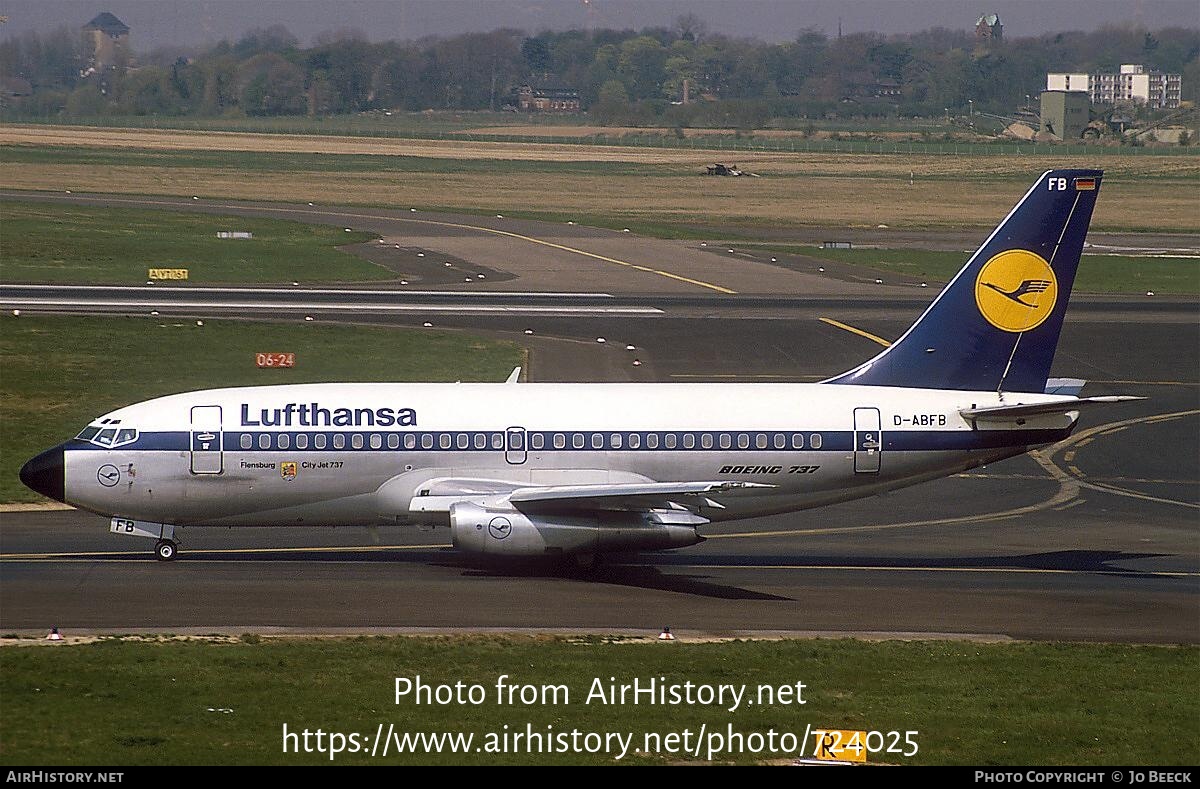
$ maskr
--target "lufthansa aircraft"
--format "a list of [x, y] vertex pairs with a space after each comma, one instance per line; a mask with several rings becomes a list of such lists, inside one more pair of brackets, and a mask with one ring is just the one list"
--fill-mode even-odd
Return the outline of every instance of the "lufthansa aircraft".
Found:
[[682, 547], [699, 543], [702, 527], [710, 522], [801, 510], [889, 491], [990, 463], [1069, 436], [1083, 407], [1135, 397], [1077, 397], [1082, 380], [1047, 380], [1103, 173], [1093, 170], [1055, 170], [1044, 173], [907, 332], [877, 357], [820, 384], [551, 384], [507, 383], [342, 383], [217, 389], [167, 396], [115, 410], [94, 420], [78, 436], [33, 458], [19, 472], [23, 483], [44, 495], [111, 518], [110, 531], [155, 539], [158, 559], [175, 558], [179, 527], [419, 524], [448, 526], [457, 549], [483, 558], [570, 556], [585, 561], [605, 553]]

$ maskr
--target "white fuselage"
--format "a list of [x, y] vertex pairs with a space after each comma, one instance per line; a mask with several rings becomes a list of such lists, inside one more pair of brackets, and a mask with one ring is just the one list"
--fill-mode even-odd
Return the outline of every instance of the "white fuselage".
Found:
[[[445, 518], [411, 506], [431, 480], [457, 478], [537, 485], [733, 480], [767, 485], [718, 493], [699, 511], [707, 520], [725, 520], [803, 509], [874, 494], [968, 469], [1064, 438], [1074, 426], [1075, 414], [1033, 417], [1024, 424], [981, 429], [959, 414], [960, 409], [1002, 404], [997, 393], [811, 384], [513, 384], [319, 384], [220, 389], [163, 397], [114, 411], [92, 423], [100, 432], [64, 445], [64, 493], [68, 502], [102, 514], [186, 526], [371, 525]], [[1026, 403], [1055, 397], [1021, 394]]]

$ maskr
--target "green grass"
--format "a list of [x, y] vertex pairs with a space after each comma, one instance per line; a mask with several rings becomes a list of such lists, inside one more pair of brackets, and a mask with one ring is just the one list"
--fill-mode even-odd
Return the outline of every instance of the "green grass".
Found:
[[0, 147], [5, 163], [103, 166], [191, 168], [217, 169], [256, 173], [332, 172], [343, 173], [394, 173], [399, 176], [408, 173], [552, 173], [687, 177], [694, 175], [697, 168], [689, 166], [591, 161], [546, 161], [531, 159], [482, 159], [361, 154], [327, 154], [282, 152], [132, 149], [124, 148], [90, 148], [75, 146], [46, 146], [13, 145]]
[[[563, 161], [522, 158], [522, 152], [539, 144], [537, 138], [515, 140], [524, 146], [510, 159], [434, 157], [381, 154], [332, 154], [265, 151], [183, 149], [179, 150], [127, 147], [120, 148], [18, 144], [0, 146], [4, 163], [13, 164], [77, 165], [101, 167], [194, 168], [269, 174], [282, 173], [325, 173], [402, 174], [429, 173], [494, 175], [539, 173], [614, 176], [632, 176], [640, 178], [681, 178], [692, 182], [703, 169], [694, 164], [588, 160], [584, 151], [579, 160]], [[802, 170], [769, 170], [768, 178], [804, 181], [826, 176], [870, 179], [878, 176], [874, 172], [849, 169], [842, 173], [834, 165]], [[1020, 167], [996, 170], [984, 169], [971, 175], [972, 183], [1026, 183], [1031, 173]], [[1138, 173], [1136, 178], [1190, 185], [1192, 176], [1162, 169]], [[958, 171], [922, 173], [921, 181], [961, 182], [962, 174]]]
[[[324, 325], [320, 323], [254, 323], [206, 319], [202, 328], [190, 319], [167, 318], [16, 317], [0, 315], [0, 501], [37, 501], [41, 498], [20, 484], [17, 473], [21, 464], [38, 452], [75, 435], [90, 420], [114, 408], [158, 396], [195, 389], [263, 384], [340, 381], [502, 381], [522, 359], [522, 350], [513, 344], [452, 332]], [[298, 355], [295, 368], [260, 370], [253, 365], [255, 352], [293, 351]]]
[[[188, 268], [190, 283], [319, 283], [394, 279], [394, 273], [336, 248], [340, 245], [367, 241], [375, 235], [327, 225], [312, 225], [273, 219], [230, 217], [185, 212], [2, 201], [0, 207], [0, 282], [96, 284], [141, 284], [147, 280], [147, 268]], [[249, 231], [253, 239], [218, 239], [218, 231]]]
[[[88, 118], [40, 117], [6, 113], [1, 117], [6, 122], [109, 128], [135, 128], [422, 139], [458, 139], [542, 142], [573, 145], [603, 144], [653, 148], [696, 149], [717, 147], [733, 151], [765, 150], [807, 152], [819, 151], [852, 154], [921, 154], [967, 156], [1027, 155], [1044, 154], [1070, 156], [1102, 151], [1122, 156], [1200, 155], [1200, 146], [1152, 146], [1105, 148], [1096, 145], [1033, 143], [1001, 139], [973, 142], [925, 140], [832, 140], [807, 138], [800, 134], [783, 136], [719, 135], [719, 139], [676, 136], [673, 129], [653, 126], [635, 134], [622, 129], [590, 136], [555, 136], [555, 126], [592, 124], [587, 116], [574, 116], [473, 112], [440, 112], [436, 113], [397, 113], [393, 115], [350, 115], [315, 118], [301, 116], [258, 118], [208, 118], [140, 116], [101, 116]], [[470, 130], [507, 125], [547, 125], [546, 136], [510, 135], [493, 132], [482, 134]], [[861, 124], [838, 121], [819, 126], [830, 130], [849, 131], [881, 130], [892, 126], [891, 122]], [[937, 125], [929, 129], [938, 134], [944, 131], [961, 132], [959, 127]]]
[[[297, 116], [201, 118], [190, 117], [176, 118], [141, 116], [98, 116], [87, 118], [53, 118], [50, 123], [98, 127], [187, 129], [242, 132], [369, 136], [420, 135], [436, 136], [474, 128], [507, 125], [525, 126], [540, 123], [562, 125], [588, 122], [586, 116], [544, 116], [503, 112], [463, 111], [438, 111], [434, 112], [395, 112], [391, 115], [368, 113], [319, 117]], [[8, 114], [6, 118], [19, 123], [17, 114]], [[27, 119], [23, 122], [42, 122], [46, 119]]]
[[[1200, 261], [1193, 259], [1140, 257], [1109, 255], [1085, 255], [1082, 259], [1074, 287], [1077, 292], [1138, 294], [1150, 291], [1164, 295], [1200, 295]], [[963, 265], [970, 253], [958, 252], [863, 248], [846, 250], [826, 249], [811, 246], [770, 244], [753, 246], [758, 249], [771, 250], [804, 255], [815, 258], [866, 266], [876, 270], [889, 271], [938, 282], [947, 282]]]
[[[108, 641], [90, 645], [0, 648], [0, 694], [3, 698], [4, 764], [329, 764], [328, 754], [283, 753], [282, 728], [373, 736], [380, 724], [400, 732], [472, 732], [477, 746], [488, 732], [536, 731], [625, 732], [640, 747], [644, 734], [690, 731], [764, 733], [771, 729], [802, 736], [806, 726], [881, 731], [917, 731], [918, 754], [910, 758], [891, 753], [871, 760], [903, 764], [1018, 765], [1193, 765], [1200, 756], [1200, 702], [1192, 691], [1200, 682], [1200, 663], [1191, 647], [923, 642], [793, 641], [663, 645], [499, 637], [385, 638], [282, 642], [249, 637], [240, 643]], [[746, 684], [750, 695], [761, 685], [804, 685], [805, 705], [754, 703], [730, 712], [722, 705], [585, 704], [594, 677], [623, 683], [660, 677], [671, 683]], [[334, 763], [363, 764], [613, 764], [614, 754], [469, 753], [376, 756], [342, 753]], [[419, 676], [426, 684], [478, 683], [486, 697], [479, 705], [395, 703], [395, 678]], [[497, 704], [495, 681], [503, 673], [516, 685], [566, 684], [568, 704]], [[698, 760], [689, 754], [630, 754], [620, 763], [651, 764]], [[717, 754], [716, 761], [752, 762], [788, 757], [785, 753]]]

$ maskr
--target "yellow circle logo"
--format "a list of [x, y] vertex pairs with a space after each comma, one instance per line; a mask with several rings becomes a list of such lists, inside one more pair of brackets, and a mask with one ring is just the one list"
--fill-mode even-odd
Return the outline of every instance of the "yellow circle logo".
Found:
[[1051, 313], [1057, 300], [1057, 283], [1055, 275], [1047, 261], [1037, 254], [1024, 250], [1009, 250], [997, 254], [983, 266], [975, 285], [975, 300], [982, 315], [990, 324], [1004, 331], [1023, 332], [1039, 326]]

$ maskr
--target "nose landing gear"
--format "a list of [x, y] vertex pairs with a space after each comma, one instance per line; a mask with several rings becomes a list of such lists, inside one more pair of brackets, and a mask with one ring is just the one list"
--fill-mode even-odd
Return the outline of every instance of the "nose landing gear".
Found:
[[154, 554], [159, 561], [174, 561], [177, 557], [179, 544], [175, 537], [176, 527], [172, 524], [141, 521], [126, 518], [114, 517], [110, 523], [110, 533], [155, 539]]

